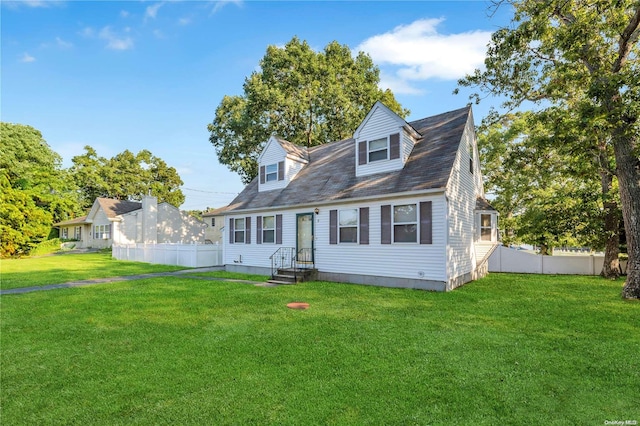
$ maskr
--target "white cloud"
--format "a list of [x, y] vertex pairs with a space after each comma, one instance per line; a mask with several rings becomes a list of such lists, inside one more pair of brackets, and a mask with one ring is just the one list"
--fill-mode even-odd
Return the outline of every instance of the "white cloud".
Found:
[[490, 40], [491, 32], [478, 30], [454, 34], [440, 34], [437, 30], [438, 25], [443, 22], [443, 18], [437, 19], [420, 19], [409, 24], [395, 27], [392, 31], [370, 37], [361, 43], [355, 50], [367, 52], [386, 74], [385, 79], [387, 86], [397, 93], [417, 93], [410, 83], [436, 78], [446, 80], [456, 80], [482, 66], [485, 57], [486, 47]]
[[26, 52], [25, 52], [21, 55], [20, 56], [20, 62], [26, 63], [30, 63], [36, 61], [36, 58], [32, 56]]
[[158, 11], [164, 4], [164, 2], [161, 2], [147, 7], [145, 13], [145, 19], [150, 18], [155, 19], [157, 15]]
[[68, 49], [74, 46], [73, 45], [71, 42], [69, 42], [65, 41], [59, 37], [56, 37], [56, 44], [59, 48], [64, 49]]
[[[109, 26], [107, 26], [100, 30], [99, 38], [107, 41], [107, 48], [114, 50], [125, 50], [132, 49], [134, 44], [132, 38], [128, 36], [122, 35], [118, 35], [113, 32]], [[129, 33], [129, 28], [125, 28], [124, 32]]]
[[95, 34], [95, 32], [93, 28], [91, 27], [85, 27], [78, 33], [84, 37], [90, 38], [94, 36]]
[[178, 24], [183, 26], [191, 23], [191, 19], [186, 17], [185, 17], [178, 19]]
[[214, 5], [211, 14], [214, 14], [228, 4], [234, 4], [240, 8], [243, 4], [243, 0], [217, 0], [212, 2]]
[[125, 10], [121, 10], [120, 12], [120, 16], [123, 18], [127, 18], [130, 14], [129, 12]]

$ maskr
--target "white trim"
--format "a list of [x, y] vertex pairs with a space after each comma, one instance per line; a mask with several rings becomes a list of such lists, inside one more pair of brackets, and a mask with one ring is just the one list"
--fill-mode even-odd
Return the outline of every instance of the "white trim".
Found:
[[381, 109], [390, 116], [397, 122], [398, 127], [402, 128], [408, 124], [407, 122], [391, 110], [380, 101], [376, 101], [354, 133], [354, 137], [356, 140], [360, 138], [360, 133], [366, 124], [377, 109]]

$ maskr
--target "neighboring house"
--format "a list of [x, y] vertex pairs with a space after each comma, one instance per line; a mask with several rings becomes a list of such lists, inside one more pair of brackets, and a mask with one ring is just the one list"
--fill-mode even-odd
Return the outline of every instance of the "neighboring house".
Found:
[[88, 240], [91, 233], [91, 225], [86, 222], [86, 216], [82, 216], [77, 218], [57, 223], [53, 225], [55, 227], [59, 229], [59, 237], [65, 240], [74, 241], [74, 248], [82, 248], [87, 247], [84, 242]]
[[450, 290], [487, 273], [487, 258], [498, 243], [497, 212], [485, 201], [471, 106], [419, 120], [407, 122], [377, 101], [350, 139], [325, 144], [307, 149], [275, 137], [270, 138], [259, 157], [259, 174], [225, 209], [224, 261], [228, 270], [272, 274], [272, 260], [282, 258], [289, 249], [300, 265], [316, 267], [319, 279], [386, 286], [427, 289], [441, 291]]
[[87, 216], [55, 224], [54, 227], [59, 228], [61, 238], [73, 232], [74, 238], [78, 240], [76, 247], [106, 248], [110, 247], [115, 243], [204, 243], [205, 223], [165, 202], [158, 204], [156, 197], [147, 196], [140, 202], [102, 198], [97, 198]]
[[224, 225], [224, 211], [226, 211], [226, 207], [210, 210], [202, 214], [204, 223], [208, 226], [205, 231], [205, 242], [209, 244], [222, 244]]

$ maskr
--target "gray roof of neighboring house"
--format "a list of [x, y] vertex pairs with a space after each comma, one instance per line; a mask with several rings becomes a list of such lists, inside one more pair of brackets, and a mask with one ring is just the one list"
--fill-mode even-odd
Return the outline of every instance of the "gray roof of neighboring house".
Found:
[[471, 112], [471, 107], [467, 106], [463, 108], [408, 123], [412, 127], [421, 135], [404, 167], [400, 170], [357, 177], [355, 171], [355, 142], [353, 138], [325, 144], [307, 149], [309, 162], [285, 188], [262, 192], [258, 192], [258, 179], [253, 179], [237, 197], [227, 207], [227, 212], [239, 210], [318, 203], [373, 196], [381, 196], [412, 191], [435, 189], [442, 189], [446, 187], [463, 133]]
[[207, 217], [218, 216], [222, 215], [225, 211], [227, 211], [229, 207], [227, 206], [223, 206], [225, 207], [222, 207], [210, 210], [207, 211], [202, 214], [203, 217]]
[[96, 198], [101, 208], [105, 213], [108, 218], [115, 218], [116, 216], [131, 212], [142, 208], [142, 203], [126, 200], [121, 200], [106, 198]]
[[86, 223], [87, 215], [68, 220], [53, 224], [53, 227], [67, 226], [72, 225], [79, 225], [84, 224]]

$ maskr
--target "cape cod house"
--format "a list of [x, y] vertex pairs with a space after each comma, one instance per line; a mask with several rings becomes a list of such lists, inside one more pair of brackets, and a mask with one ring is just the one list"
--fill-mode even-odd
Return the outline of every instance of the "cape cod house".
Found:
[[115, 243], [127, 244], [132, 243], [205, 243], [205, 223], [181, 211], [176, 207], [166, 202], [158, 203], [156, 198], [151, 196], [145, 196], [141, 202], [103, 198], [96, 198], [88, 215], [78, 218], [54, 224], [59, 230], [60, 238], [76, 240], [76, 248], [109, 248]]
[[225, 209], [224, 262], [227, 270], [278, 275], [277, 268], [285, 267], [314, 269], [319, 279], [343, 282], [444, 291], [450, 290], [487, 273], [487, 258], [498, 242], [497, 213], [486, 200], [479, 165], [472, 111], [470, 106], [419, 120], [407, 122], [378, 101], [368, 113], [351, 138], [309, 148], [300, 147], [274, 136], [269, 139], [259, 157], [259, 174]]

